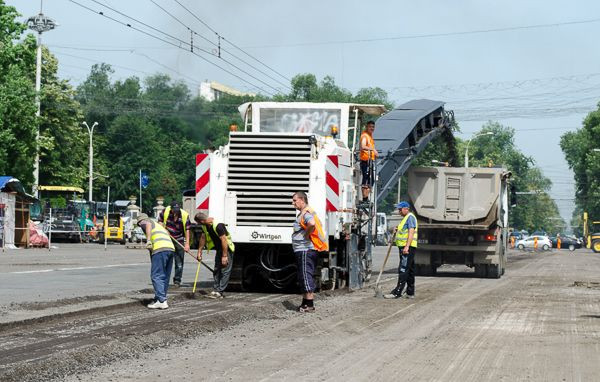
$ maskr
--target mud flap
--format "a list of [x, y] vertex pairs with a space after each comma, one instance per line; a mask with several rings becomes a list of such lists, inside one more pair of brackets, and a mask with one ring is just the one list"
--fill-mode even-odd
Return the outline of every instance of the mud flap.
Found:
[[363, 263], [361, 253], [358, 248], [359, 240], [358, 235], [354, 234], [351, 234], [349, 239], [346, 244], [347, 246], [348, 262], [349, 284], [349, 289], [354, 290], [362, 288], [363, 284]]

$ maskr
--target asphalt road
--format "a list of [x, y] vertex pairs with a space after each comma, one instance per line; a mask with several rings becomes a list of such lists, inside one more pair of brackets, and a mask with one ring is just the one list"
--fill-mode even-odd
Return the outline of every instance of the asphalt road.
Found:
[[[174, 295], [170, 310], [157, 312], [144, 309], [141, 295], [130, 296], [105, 307], [90, 307], [76, 312], [47, 315], [54, 307], [52, 301], [29, 306], [25, 303], [14, 307], [25, 311], [42, 310], [46, 316], [8, 324], [0, 324], [0, 381], [50, 380], [83, 381], [274, 380], [421, 380], [466, 381], [495, 380], [585, 381], [597, 379], [600, 361], [600, 256], [587, 250], [542, 253], [510, 252], [506, 274], [500, 280], [478, 279], [461, 267], [447, 267], [436, 277], [417, 277], [417, 299], [383, 300], [375, 297], [372, 287], [354, 292], [341, 291], [317, 294], [317, 313], [301, 315], [292, 310], [299, 301], [298, 295], [231, 293], [223, 300], [213, 300], [191, 295], [183, 288]], [[384, 289], [393, 287], [396, 261], [392, 261], [385, 275]], [[87, 300], [83, 293], [81, 300], [62, 300], [72, 309]], [[383, 259], [384, 249], [378, 248], [375, 256], [376, 264]], [[139, 270], [141, 286], [148, 268]], [[114, 268], [98, 268], [97, 273], [112, 272]]]

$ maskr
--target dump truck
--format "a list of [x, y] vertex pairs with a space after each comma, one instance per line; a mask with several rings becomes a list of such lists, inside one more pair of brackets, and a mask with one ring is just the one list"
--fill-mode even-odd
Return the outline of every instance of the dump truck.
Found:
[[414, 209], [418, 224], [418, 246], [415, 259], [416, 275], [435, 275], [438, 267], [444, 264], [462, 264], [474, 268], [477, 277], [500, 278], [505, 271], [508, 236], [508, 180], [511, 174], [503, 168], [412, 167], [407, 171], [409, 200]]

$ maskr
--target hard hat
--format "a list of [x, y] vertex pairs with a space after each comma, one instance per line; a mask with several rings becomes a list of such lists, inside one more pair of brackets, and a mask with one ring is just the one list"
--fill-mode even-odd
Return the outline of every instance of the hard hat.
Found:
[[402, 201], [396, 205], [396, 208], [400, 209], [403, 208], [410, 208], [410, 207], [409, 203], [405, 201]]

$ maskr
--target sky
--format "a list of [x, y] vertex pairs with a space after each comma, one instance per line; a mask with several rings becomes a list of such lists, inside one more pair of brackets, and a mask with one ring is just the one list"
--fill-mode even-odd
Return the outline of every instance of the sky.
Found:
[[[600, 34], [600, 2], [591, 0], [565, 1], [470, 0], [380, 1], [332, 0], [324, 1], [254, 0], [205, 1], [181, 0], [45, 0], [42, 11], [60, 25], [43, 35], [43, 42], [59, 58], [59, 74], [76, 85], [85, 79], [92, 64], [104, 61], [114, 66], [114, 79], [164, 72], [183, 81], [195, 92], [201, 81], [215, 81], [246, 91], [268, 94], [287, 92], [290, 78], [299, 73], [314, 73], [319, 80], [328, 75], [334, 77], [337, 84], [353, 92], [365, 87], [380, 87], [387, 91], [394, 104], [399, 105], [412, 99], [427, 98], [446, 102], [446, 109], [453, 110], [461, 128], [460, 138], [468, 139], [489, 120], [515, 128], [515, 141], [518, 148], [531, 158], [554, 183], [550, 195], [556, 200], [562, 217], [569, 222], [574, 206], [574, 181], [559, 145], [561, 134], [580, 128], [584, 118], [600, 101], [600, 51], [597, 47], [597, 38]], [[5, 0], [27, 18], [40, 12], [40, 0]], [[190, 52], [190, 39], [193, 35], [194, 53]]]

